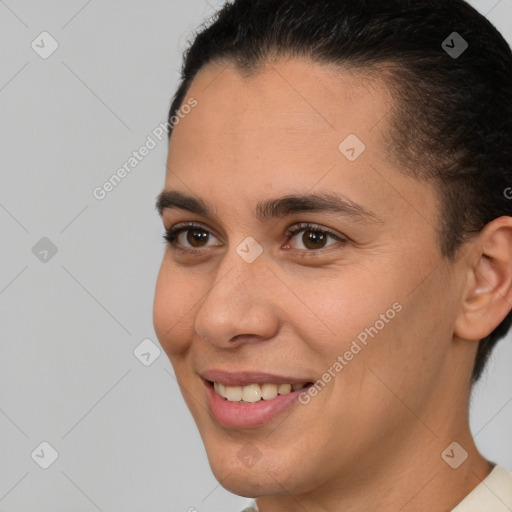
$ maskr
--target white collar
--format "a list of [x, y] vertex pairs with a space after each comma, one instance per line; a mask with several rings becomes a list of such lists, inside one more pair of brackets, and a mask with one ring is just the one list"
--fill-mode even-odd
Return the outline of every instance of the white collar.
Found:
[[512, 473], [508, 472], [505, 468], [499, 465], [495, 465], [490, 474], [467, 495], [451, 512], [512, 512]]

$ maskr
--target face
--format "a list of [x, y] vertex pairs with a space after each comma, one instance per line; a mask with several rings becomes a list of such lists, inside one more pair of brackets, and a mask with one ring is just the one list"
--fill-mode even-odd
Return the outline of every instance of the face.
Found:
[[[352, 483], [388, 462], [405, 438], [424, 447], [429, 441], [423, 422], [440, 427], [451, 404], [445, 392], [461, 377], [448, 365], [457, 301], [462, 285], [453, 267], [439, 253], [435, 230], [439, 206], [434, 190], [426, 183], [410, 178], [391, 161], [387, 134], [391, 99], [381, 82], [304, 60], [278, 60], [252, 76], [242, 76], [230, 65], [209, 64], [195, 77], [184, 103], [192, 98], [198, 103], [176, 124], [169, 147], [166, 181], [161, 201], [164, 229], [182, 228], [166, 247], [156, 287], [154, 310], [155, 331], [173, 366], [184, 397], [202, 436], [213, 472], [227, 490], [248, 497], [314, 492], [337, 482]], [[168, 193], [174, 192], [193, 197], [209, 209], [200, 210]], [[336, 208], [326, 198], [337, 199]]]

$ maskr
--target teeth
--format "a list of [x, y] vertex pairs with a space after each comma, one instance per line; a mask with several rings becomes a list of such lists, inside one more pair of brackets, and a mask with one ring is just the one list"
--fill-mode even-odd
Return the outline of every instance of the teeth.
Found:
[[262, 399], [265, 400], [269, 400], [274, 398], [278, 395], [283, 395], [302, 388], [307, 384], [305, 383], [291, 384], [280, 384], [280, 385], [269, 383], [261, 384], [252, 384], [245, 386], [230, 386], [222, 384], [223, 383], [214, 382], [214, 388], [216, 393], [230, 401], [235, 402], [239, 402], [241, 401], [249, 403], [257, 402]]
[[242, 389], [242, 397], [243, 401], [252, 403], [260, 400], [262, 396], [262, 390], [258, 384], [251, 384], [253, 385], [244, 386]]
[[291, 392], [292, 388], [291, 384], [280, 384], [278, 388], [278, 392], [280, 395], [285, 394], [287, 394]]
[[215, 390], [219, 395], [224, 396], [225, 396], [225, 388], [224, 384], [220, 384], [222, 383], [215, 382], [214, 385]]
[[275, 398], [278, 394], [278, 389], [277, 385], [273, 384], [263, 384], [261, 387], [262, 399], [267, 400]]
[[242, 398], [243, 393], [242, 388], [243, 387], [237, 386], [225, 386], [225, 398], [226, 398], [230, 401], [240, 401]]

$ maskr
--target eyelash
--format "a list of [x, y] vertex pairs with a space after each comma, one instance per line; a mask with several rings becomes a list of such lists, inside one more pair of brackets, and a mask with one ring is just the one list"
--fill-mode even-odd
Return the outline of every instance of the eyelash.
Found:
[[[164, 242], [168, 244], [171, 249], [185, 253], [191, 253], [198, 254], [208, 247], [195, 248], [197, 249], [186, 248], [180, 245], [177, 241], [177, 237], [180, 233], [191, 230], [202, 230], [207, 233], [211, 234], [209, 230], [198, 224], [192, 223], [188, 223], [184, 224], [178, 225], [165, 231], [163, 236]], [[339, 237], [338, 235], [315, 224], [309, 223], [299, 223], [294, 229], [290, 228], [286, 231], [285, 235], [288, 239], [303, 231], [311, 231], [332, 237], [343, 245], [347, 243], [348, 239]], [[317, 253], [329, 248], [328, 247], [317, 249], [294, 249], [301, 253]]]

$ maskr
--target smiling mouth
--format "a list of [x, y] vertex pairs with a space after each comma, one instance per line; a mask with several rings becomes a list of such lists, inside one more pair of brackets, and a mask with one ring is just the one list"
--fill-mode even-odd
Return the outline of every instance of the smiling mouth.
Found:
[[210, 386], [214, 389], [215, 393], [226, 400], [231, 402], [248, 403], [248, 404], [271, 400], [280, 395], [284, 395], [312, 386], [313, 382], [296, 383], [292, 384], [286, 383], [277, 384], [271, 383], [256, 383], [243, 386], [232, 386], [217, 382], [207, 381]]

